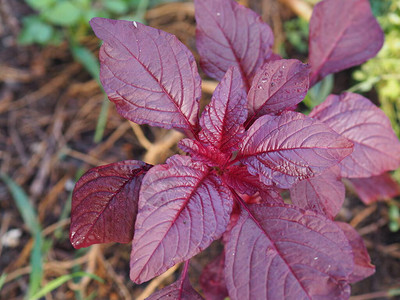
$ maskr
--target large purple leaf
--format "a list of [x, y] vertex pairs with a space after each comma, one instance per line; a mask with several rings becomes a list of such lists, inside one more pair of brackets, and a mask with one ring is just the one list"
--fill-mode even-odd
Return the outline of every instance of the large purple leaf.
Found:
[[248, 211], [243, 208], [240, 218], [230, 233], [226, 246], [225, 276], [228, 290], [231, 299], [263, 299], [267, 300], [284, 299], [348, 299], [350, 292], [350, 288], [347, 281], [353, 270], [353, 258], [351, 248], [346, 237], [340, 228], [332, 221], [311, 211], [302, 210], [286, 204], [276, 205], [248, 205]]
[[140, 161], [124, 161], [94, 168], [85, 173], [76, 184], [72, 198], [72, 204], [70, 234], [70, 238], [72, 245], [76, 248], [80, 248], [89, 246], [93, 244], [101, 243], [116, 242], [127, 243], [132, 240], [137, 211], [139, 192], [142, 180], [144, 176], [151, 166]]
[[371, 265], [371, 260], [364, 243], [362, 238], [352, 226], [346, 223], [340, 222], [335, 222], [343, 231], [349, 241], [352, 248], [354, 259], [354, 269], [349, 279], [349, 282], [352, 283], [359, 281], [365, 278], [370, 276], [375, 273], [375, 266]]
[[343, 204], [345, 197], [345, 187], [341, 180], [340, 174], [340, 170], [338, 166], [335, 166], [326, 170], [321, 174], [317, 176], [300, 181], [290, 188], [291, 201], [297, 206], [301, 208], [314, 211], [323, 214], [332, 219], [338, 214]]
[[362, 63], [376, 55], [383, 45], [384, 35], [379, 25], [373, 15], [368, 0], [325, 0], [318, 3], [314, 8], [310, 23], [309, 46], [309, 59], [311, 66], [311, 74], [310, 83], [313, 85], [327, 75], [331, 73], [337, 72]]
[[380, 200], [387, 200], [399, 195], [400, 195], [400, 186], [396, 181], [391, 178], [390, 174], [386, 173], [378, 176], [374, 176], [366, 178], [356, 178], [350, 179], [350, 181], [361, 200], [367, 205]]
[[320, 105], [314, 108], [309, 117], [316, 118], [323, 122], [334, 130], [354, 143], [354, 152], [340, 163], [342, 177], [356, 178], [363, 177], [367, 177], [381, 174], [386, 171], [397, 169], [400, 165], [400, 143], [393, 130], [390, 122], [387, 116], [377, 107], [372, 102], [360, 95], [351, 93], [344, 93], [339, 96], [335, 95], [331, 95]]
[[243, 124], [247, 117], [247, 108], [246, 93], [243, 86], [241, 75], [237, 68], [232, 67], [227, 72], [222, 80], [215, 90], [211, 101], [206, 107], [201, 117], [200, 122], [202, 129], [199, 134], [200, 141], [213, 146], [223, 152], [232, 152], [237, 150], [237, 145], [240, 141], [244, 132]]
[[246, 136], [243, 141], [238, 156], [241, 162], [248, 166], [250, 173], [254, 175], [258, 174], [262, 182], [267, 185], [275, 184], [278, 188], [290, 188], [295, 182], [309, 178], [336, 164], [352, 152], [353, 144], [322, 123], [299, 113], [287, 111], [278, 116], [265, 115], [259, 118], [249, 129]]
[[201, 57], [201, 65], [206, 74], [220, 81], [230, 66], [237, 66], [241, 72], [247, 91], [251, 85], [251, 79], [254, 75], [255, 71], [263, 64], [266, 58], [272, 54], [271, 47], [273, 44], [273, 35], [269, 26], [262, 21], [261, 17], [251, 10], [239, 4], [233, 0], [195, 0], [195, 13], [197, 25], [196, 34], [196, 41], [198, 50]]
[[131, 265], [131, 279], [137, 283], [142, 283], [162, 273], [177, 263], [189, 259], [207, 247], [211, 242], [220, 237], [225, 230], [228, 223], [233, 203], [232, 197], [229, 191], [209, 167], [198, 161], [192, 161], [190, 157], [176, 155], [169, 159], [166, 164], [153, 167], [147, 174], [143, 181], [140, 196], [138, 217], [136, 222], [134, 239], [132, 244]]
[[257, 72], [253, 80], [251, 88], [248, 95], [249, 118], [257, 118], [266, 114], [272, 114], [280, 112], [294, 106], [303, 100], [308, 91], [309, 81], [309, 66], [294, 59], [289, 60], [278, 60], [265, 63]]
[[177, 281], [153, 294], [149, 297], [145, 300], [201, 300], [203, 299], [195, 290], [191, 285], [187, 274], [184, 274], [184, 276], [181, 276]]
[[165, 32], [135, 22], [121, 21], [99, 18], [94, 18], [89, 22], [97, 36], [104, 41], [99, 56], [101, 65], [100, 78], [109, 99], [115, 103], [118, 111], [123, 117], [140, 124], [148, 124], [165, 128], [177, 128], [191, 135], [197, 130], [198, 114], [198, 103], [201, 93], [201, 80], [198, 73], [196, 63], [190, 51], [174, 36]]
[[217, 257], [217, 258], [212, 261], [207, 265], [206, 265], [201, 274], [199, 281], [202, 288], [204, 294], [207, 300], [224, 300], [228, 295], [225, 281], [225, 277], [224, 268], [225, 261], [224, 252]]

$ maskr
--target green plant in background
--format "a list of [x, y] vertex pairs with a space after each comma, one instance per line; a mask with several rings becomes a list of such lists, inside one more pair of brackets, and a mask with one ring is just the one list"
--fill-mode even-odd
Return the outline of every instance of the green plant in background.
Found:
[[[400, 137], [400, 0], [371, 0], [373, 10], [385, 32], [385, 42], [383, 47], [377, 56], [366, 63], [362, 65], [360, 69], [354, 72], [353, 76], [359, 83], [351, 89], [352, 91], [365, 92], [375, 88], [378, 95], [381, 107], [391, 120], [392, 126], [397, 135]], [[398, 170], [393, 174], [397, 181], [400, 182], [400, 171]]]
[[400, 44], [400, 0], [372, 0], [371, 3], [375, 13], [381, 25], [385, 32], [385, 42], [383, 47], [376, 58], [372, 59], [361, 66], [360, 70], [354, 72], [354, 78], [360, 83], [351, 89], [361, 92], [365, 92], [375, 88], [378, 94], [380, 103], [382, 108], [389, 117], [396, 134], [400, 137]]
[[[363, 64], [360, 69], [354, 72], [352, 77], [359, 82], [350, 90], [360, 92], [367, 92], [374, 88], [377, 93], [381, 107], [391, 121], [394, 130], [400, 138], [400, 0], [370, 0], [373, 11], [385, 33], [385, 42], [383, 48], [376, 57]], [[393, 200], [388, 203], [389, 213], [389, 228], [392, 232], [396, 232], [400, 230], [400, 204], [398, 200]], [[393, 173], [395, 179], [400, 183], [400, 169]]]
[[77, 42], [88, 35], [91, 32], [88, 23], [90, 19], [96, 16], [109, 18], [112, 17], [121, 17], [138, 21], [143, 21], [143, 17], [150, 0], [67, 0], [26, 0], [26, 3], [38, 13], [36, 14], [23, 18], [23, 27], [19, 37], [19, 42], [24, 45], [37, 43], [42, 45], [53, 44], [57, 44], [65, 40]]
[[[82, 43], [85, 37], [89, 36], [91, 32], [88, 21], [94, 17], [119, 18], [138, 21], [144, 23], [144, 16], [146, 11], [150, 5], [155, 5], [161, 2], [160, 0], [153, 1], [147, 0], [25, 0], [28, 5], [38, 13], [23, 18], [22, 22], [23, 26], [17, 41], [22, 45], [38, 44], [44, 46], [52, 44], [57, 45], [64, 41], [67, 41], [74, 59], [82, 64], [94, 79], [99, 82], [99, 66], [97, 60], [93, 55]], [[106, 124], [109, 106], [109, 102], [105, 97], [98, 120], [94, 137], [94, 142], [101, 142]]]
[[[396, 133], [400, 138], [400, 0], [370, 0], [371, 6], [374, 14], [377, 18], [385, 33], [385, 42], [383, 47], [377, 56], [364, 64], [353, 73], [353, 77], [358, 83], [349, 89], [348, 91], [362, 93], [375, 89], [378, 95], [380, 106], [389, 118]], [[308, 52], [308, 21], [297, 17], [284, 23], [287, 40], [298, 53], [305, 54]], [[332, 91], [334, 84], [334, 80], [333, 76], [329, 76], [310, 89], [303, 102], [309, 110], [321, 103]], [[389, 215], [389, 229], [394, 232], [400, 231], [400, 204], [398, 200], [393, 200], [388, 203]], [[400, 169], [393, 173], [395, 179], [400, 183]], [[313, 5], [321, 0], [304, 0]]]

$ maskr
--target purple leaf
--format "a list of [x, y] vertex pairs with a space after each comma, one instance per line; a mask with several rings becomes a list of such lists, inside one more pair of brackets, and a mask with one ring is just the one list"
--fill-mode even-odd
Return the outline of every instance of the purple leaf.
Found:
[[340, 222], [335, 222], [343, 231], [349, 241], [353, 251], [354, 259], [354, 269], [349, 279], [349, 282], [352, 283], [359, 281], [365, 278], [370, 276], [375, 273], [375, 266], [372, 265], [370, 257], [365, 246], [362, 238], [352, 226], [346, 223]]
[[305, 211], [286, 204], [277, 205], [260, 204], [256, 205], [248, 205], [248, 211], [242, 208], [242, 213], [237, 223], [232, 230], [229, 236], [225, 252], [225, 277], [229, 294], [232, 299], [264, 299], [268, 300], [283, 299], [349, 299], [350, 289], [347, 280], [353, 269], [353, 258], [350, 245], [342, 230], [333, 222], [323, 216], [310, 211]]
[[257, 192], [257, 196], [250, 198], [248, 203], [262, 203], [262, 201], [283, 203], [283, 199], [281, 198], [279, 190], [271, 186], [267, 186], [260, 182], [257, 175], [251, 175], [248, 171], [246, 166], [241, 166], [233, 165], [226, 169], [228, 170], [222, 174], [222, 176], [225, 183], [236, 191], [240, 193], [245, 195], [252, 196]]
[[201, 286], [204, 294], [207, 300], [224, 300], [228, 295], [225, 281], [224, 266], [225, 260], [224, 253], [220, 255], [206, 266], [203, 270], [199, 280]]
[[314, 120], [299, 113], [286, 111], [279, 116], [265, 115], [259, 118], [249, 129], [246, 136], [243, 141], [241, 149], [238, 155], [238, 159], [243, 163], [248, 166], [250, 173], [254, 175], [258, 174], [262, 182], [267, 185], [275, 184], [278, 188], [290, 188], [295, 182], [309, 178], [336, 164], [352, 152], [352, 143], [338, 134], [318, 120]]
[[289, 108], [294, 106], [303, 100], [308, 91], [309, 81], [309, 66], [294, 59], [289, 60], [278, 60], [265, 63], [257, 72], [253, 80], [251, 88], [248, 95], [248, 105], [250, 118], [257, 118], [263, 115], [278, 113]]
[[237, 68], [232, 67], [227, 72], [222, 80], [215, 90], [211, 101], [206, 107], [201, 117], [200, 122], [202, 129], [199, 134], [199, 138], [203, 143], [211, 145], [223, 152], [232, 152], [237, 150], [237, 145], [240, 141], [244, 132], [243, 124], [247, 117], [247, 110], [246, 93], [243, 86], [243, 82], [240, 73]]
[[297, 206], [304, 209], [311, 210], [324, 215], [331, 219], [332, 219], [337, 215], [341, 208], [345, 198], [345, 187], [341, 180], [340, 174], [340, 170], [338, 165], [326, 170], [321, 174], [317, 176], [300, 181], [290, 188], [291, 201]]
[[137, 23], [99, 18], [94, 18], [89, 22], [97, 36], [104, 41], [99, 56], [101, 65], [100, 78], [103, 86], [110, 100], [115, 103], [118, 111], [124, 118], [140, 124], [148, 124], [165, 128], [178, 128], [193, 137], [198, 125], [198, 103], [201, 93], [201, 80], [198, 73], [196, 63], [190, 51], [174, 36], [165, 32]]
[[273, 35], [269, 26], [262, 21], [261, 17], [251, 10], [239, 4], [233, 0], [195, 0], [195, 15], [197, 24], [196, 33], [196, 40], [197, 48], [201, 57], [200, 64], [207, 75], [220, 81], [230, 66], [235, 66], [240, 70], [247, 90], [251, 87], [251, 80], [255, 72], [271, 54], [271, 48], [273, 44]]
[[397, 169], [400, 165], [400, 143], [393, 130], [387, 116], [377, 107], [367, 99], [360, 95], [349, 93], [344, 93], [339, 96], [335, 95], [331, 95], [321, 104], [313, 109], [309, 116], [318, 119], [323, 122], [334, 130], [354, 143], [354, 152], [340, 163], [342, 177], [357, 178], [378, 175], [386, 171]]
[[131, 279], [137, 283], [142, 283], [162, 273], [177, 263], [189, 259], [204, 249], [213, 241], [221, 237], [227, 226], [232, 208], [233, 200], [230, 192], [213, 172], [212, 169], [200, 162], [193, 161], [188, 157], [176, 155], [167, 160], [167, 164], [153, 167], [147, 174], [143, 181], [140, 196], [138, 217], [136, 222], [134, 239], [132, 244], [131, 265]]
[[380, 200], [385, 200], [390, 199], [396, 196], [400, 195], [400, 187], [398, 183], [391, 178], [390, 174], [386, 173], [381, 175], [365, 178], [357, 178], [349, 179], [356, 192], [362, 201], [367, 205]]
[[368, 0], [324, 0], [315, 5], [310, 22], [309, 47], [309, 59], [311, 66], [311, 75], [310, 84], [313, 85], [327, 75], [331, 73], [337, 72], [362, 63], [376, 55], [383, 45], [384, 37], [382, 30], [373, 15]]
[[212, 167], [216, 167], [219, 166], [224, 165], [231, 159], [231, 154], [222, 152], [218, 149], [212, 146], [207, 146], [200, 142], [192, 139], [185, 138], [178, 142], [178, 147], [191, 155], [193, 159], [200, 161]]
[[88, 247], [93, 244], [114, 242], [127, 243], [132, 240], [138, 204], [139, 192], [142, 180], [144, 176], [151, 166], [140, 161], [124, 161], [94, 168], [85, 173], [76, 184], [74, 190], [72, 198], [71, 224], [70, 229], [70, 238], [72, 245], [76, 248]]
[[149, 297], [145, 300], [201, 300], [203, 299], [195, 290], [191, 285], [188, 276], [181, 276], [177, 281], [153, 294]]

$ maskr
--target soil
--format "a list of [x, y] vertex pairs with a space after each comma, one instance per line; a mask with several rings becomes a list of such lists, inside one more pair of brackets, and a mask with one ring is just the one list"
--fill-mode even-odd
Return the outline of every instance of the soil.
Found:
[[[133, 284], [129, 279], [129, 267], [130, 245], [116, 244], [99, 245], [78, 251], [73, 249], [68, 238], [69, 219], [61, 216], [69, 210], [69, 199], [76, 175], [94, 166], [129, 159], [141, 159], [148, 157], [149, 147], [140, 135], [142, 131], [154, 149], [171, 137], [166, 130], [141, 126], [133, 126], [118, 115], [111, 104], [103, 139], [97, 144], [93, 140], [98, 116], [105, 96], [99, 87], [82, 66], [73, 60], [67, 42], [57, 46], [19, 46], [16, 41], [23, 16], [33, 12], [21, 1], [0, 1], [0, 171], [13, 179], [29, 196], [30, 201], [38, 214], [40, 223], [45, 232], [45, 243], [48, 249], [44, 257], [44, 270], [43, 285], [60, 276], [81, 270], [95, 274], [103, 279], [103, 283], [90, 279], [72, 280], [47, 295], [44, 299], [83, 299], [91, 294], [96, 299], [140, 299], [152, 292], [174, 281], [179, 275], [179, 269], [162, 278], [140, 286]], [[388, 212], [386, 203], [376, 203], [366, 208], [350, 190], [345, 204], [338, 218], [353, 225], [363, 237], [376, 268], [376, 274], [352, 286], [352, 295], [365, 295], [357, 299], [389, 299], [383, 295], [391, 288], [400, 288], [400, 234], [388, 231]], [[0, 299], [23, 299], [28, 289], [30, 266], [29, 258], [33, 243], [29, 230], [22, 219], [11, 194], [0, 180], [0, 238], [15, 228], [22, 235], [13, 243], [0, 242], [0, 274], [8, 274], [0, 291]], [[169, 3], [150, 9], [146, 16], [149, 25], [174, 34], [194, 52], [196, 59], [194, 10], [192, 3]], [[250, 1], [241, 1], [259, 12], [272, 25], [277, 41], [285, 42], [282, 27], [284, 20], [294, 17], [294, 12], [276, 0]], [[198, 279], [204, 266], [218, 255], [221, 245], [216, 241], [209, 249], [192, 259], [190, 265], [191, 280], [195, 288], [199, 290]], [[341, 91], [348, 88], [351, 72], [337, 73], [335, 91]], [[153, 163], [160, 163], [169, 155], [177, 151], [174, 141], [167, 151], [152, 157]], [[93, 52], [97, 51], [98, 41], [94, 36], [90, 36], [82, 42]], [[307, 59], [289, 48], [289, 54], [302, 59]], [[204, 91], [203, 102], [210, 98], [210, 92]], [[202, 73], [204, 79], [211, 80]], [[374, 102], [376, 97], [371, 93]]]

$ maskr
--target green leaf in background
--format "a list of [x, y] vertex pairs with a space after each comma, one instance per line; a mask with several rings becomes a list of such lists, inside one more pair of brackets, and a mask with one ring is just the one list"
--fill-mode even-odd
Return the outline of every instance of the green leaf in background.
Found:
[[288, 42], [299, 52], [304, 54], [308, 53], [308, 21], [298, 17], [284, 22], [284, 28]]
[[329, 74], [331, 75], [326, 76], [323, 80], [314, 85], [308, 92], [303, 102], [309, 109], [311, 109], [320, 104], [327, 98], [329, 94], [331, 94], [334, 84], [334, 78], [333, 74]]
[[57, 1], [58, 0], [25, 0], [28, 4], [29, 5], [34, 9], [39, 10], [44, 10], [49, 8], [53, 6]]
[[128, 12], [129, 8], [129, 7], [128, 3], [122, 0], [103, 0], [104, 7], [111, 12], [117, 14], [124, 14]]
[[389, 204], [389, 208], [388, 212], [389, 218], [389, 228], [392, 232], [396, 232], [400, 230], [400, 209], [398, 205], [394, 202]]
[[18, 38], [18, 42], [23, 45], [33, 44], [34, 43], [43, 44], [47, 44], [52, 38], [54, 31], [52, 26], [42, 21], [39, 16], [28, 16], [23, 19], [23, 27]]
[[101, 278], [93, 274], [84, 272], [76, 272], [76, 273], [64, 275], [57, 278], [49, 282], [41, 289], [29, 298], [31, 300], [36, 300], [42, 297], [59, 287], [63, 284], [70, 280], [74, 278], [85, 277], [89, 277], [100, 282], [104, 282]]
[[31, 270], [29, 282], [29, 297], [37, 291], [40, 287], [43, 274], [43, 266], [42, 249], [43, 239], [40, 225], [38, 221], [37, 215], [27, 195], [20, 186], [15, 183], [10, 177], [5, 174], [0, 172], [0, 179], [7, 185], [25, 224], [34, 239], [34, 243], [30, 258]]
[[100, 86], [99, 75], [99, 66], [98, 59], [94, 56], [92, 52], [87, 49], [86, 47], [78, 45], [71, 45], [71, 50], [75, 60], [82, 64], [94, 79], [96, 79]]
[[42, 16], [49, 22], [55, 25], [68, 26], [75, 25], [79, 19], [81, 15], [81, 10], [74, 3], [67, 1], [57, 2], [53, 7], [43, 11]]

